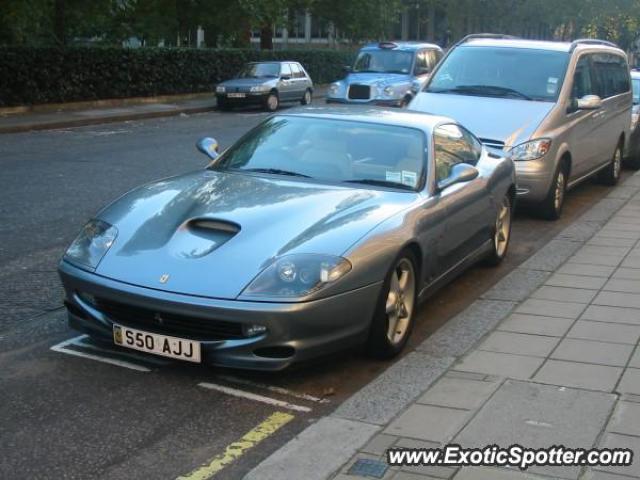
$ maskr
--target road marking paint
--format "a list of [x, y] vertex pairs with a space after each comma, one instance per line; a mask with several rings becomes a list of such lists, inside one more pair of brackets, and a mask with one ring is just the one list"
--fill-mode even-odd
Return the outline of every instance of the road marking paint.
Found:
[[134, 370], [144, 372], [150, 372], [150, 369], [141, 365], [136, 364], [122, 360], [114, 359], [66, 348], [68, 346], [73, 345], [77, 346], [77, 343], [87, 338], [87, 335], [81, 335], [81, 336], [70, 339], [53, 346], [49, 349], [53, 351], [79, 357], [94, 360], [96, 361]]
[[310, 412], [312, 408], [293, 404], [283, 401], [245, 391], [217, 384], [205, 382], [197, 384], [201, 387], [222, 392], [226, 394], [238, 397], [256, 401], [300, 412]]
[[204, 480], [209, 479], [245, 453], [249, 449], [255, 446], [278, 430], [290, 421], [294, 419], [293, 415], [282, 412], [275, 412], [255, 428], [248, 432], [238, 441], [228, 445], [223, 453], [215, 456], [210, 462], [184, 476], [180, 476], [177, 480]]
[[147, 357], [143, 358], [139, 355], [135, 353], [100, 347], [91, 343], [87, 343], [87, 339], [77, 340], [73, 345], [85, 349], [93, 350], [93, 351], [116, 355], [141, 361], [145, 363], [151, 363], [160, 366], [164, 366], [169, 365], [170, 361], [158, 358], [150, 355]]
[[273, 392], [301, 399], [319, 403], [328, 403], [329, 400], [313, 396], [309, 394], [296, 392], [285, 388], [261, 383], [237, 377], [224, 375], [217, 375], [218, 378], [234, 383], [252, 386], [259, 388], [266, 389]]

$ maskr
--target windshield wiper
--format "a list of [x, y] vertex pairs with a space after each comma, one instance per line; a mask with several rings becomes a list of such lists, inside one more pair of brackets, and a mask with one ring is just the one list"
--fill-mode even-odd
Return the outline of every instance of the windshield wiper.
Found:
[[242, 169], [243, 171], [263, 173], [274, 174], [303, 177], [307, 178], [311, 178], [310, 176], [297, 172], [274, 168], [250, 168], [248, 169]]
[[384, 180], [368, 179], [362, 178], [364, 179], [356, 179], [346, 180], [342, 183], [357, 183], [369, 185], [388, 187], [414, 191], [414, 188], [408, 185], [402, 184], [395, 182]]
[[533, 100], [533, 98], [517, 90], [505, 87], [488, 85], [462, 85], [454, 88], [442, 89], [428, 89], [427, 92], [438, 93], [446, 93], [478, 95], [486, 95], [502, 97], [515, 97], [527, 100]]

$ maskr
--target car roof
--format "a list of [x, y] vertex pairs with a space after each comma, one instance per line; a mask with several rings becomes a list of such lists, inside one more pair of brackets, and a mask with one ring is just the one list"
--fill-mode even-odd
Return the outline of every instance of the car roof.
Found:
[[423, 42], [394, 41], [393, 41], [387, 41], [381, 42], [368, 44], [362, 47], [361, 50], [391, 50], [410, 51], [414, 51], [425, 48], [428, 48], [441, 50], [441, 47], [435, 44]]
[[349, 108], [337, 107], [303, 107], [295, 108], [286, 112], [276, 114], [276, 116], [291, 116], [332, 120], [345, 120], [384, 125], [418, 128], [429, 133], [438, 125], [444, 123], [454, 123], [458, 124], [458, 122], [448, 117], [414, 111], [394, 109], [385, 109], [368, 106], [354, 106]]
[[[472, 38], [459, 45], [466, 47], [496, 47], [513, 48], [532, 49], [554, 51], [565, 52], [569, 53], [572, 50], [573, 42], [562, 42], [542, 40], [535, 40], [512, 38]], [[620, 53], [621, 49], [603, 44], [588, 43], [577, 43], [574, 50], [591, 49], [603, 50]]]

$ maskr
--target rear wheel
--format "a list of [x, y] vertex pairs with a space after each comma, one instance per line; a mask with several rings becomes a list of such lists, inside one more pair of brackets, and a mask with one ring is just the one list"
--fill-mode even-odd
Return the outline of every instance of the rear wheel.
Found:
[[610, 163], [605, 169], [600, 172], [598, 179], [603, 184], [611, 186], [615, 186], [619, 181], [622, 164], [622, 141], [616, 147], [616, 148]]
[[488, 265], [495, 266], [499, 265], [505, 257], [508, 249], [510, 239], [512, 219], [512, 211], [513, 211], [511, 198], [508, 193], [503, 199], [497, 213], [494, 230], [493, 243], [493, 249], [486, 262]]
[[410, 250], [405, 250], [400, 253], [386, 277], [372, 322], [367, 343], [367, 351], [370, 356], [381, 359], [391, 358], [400, 353], [406, 344], [413, 326], [413, 321], [417, 295], [416, 288], [417, 282], [415, 257]]
[[279, 98], [277, 92], [270, 92], [265, 101], [265, 109], [270, 112], [274, 112], [278, 109], [279, 105]]
[[557, 220], [561, 215], [564, 203], [567, 185], [568, 170], [566, 163], [562, 162], [558, 167], [551, 186], [546, 198], [542, 203], [540, 212], [543, 218], [550, 220]]
[[304, 94], [303, 98], [301, 100], [301, 105], [308, 105], [312, 103], [312, 94], [310, 89], [307, 89]]

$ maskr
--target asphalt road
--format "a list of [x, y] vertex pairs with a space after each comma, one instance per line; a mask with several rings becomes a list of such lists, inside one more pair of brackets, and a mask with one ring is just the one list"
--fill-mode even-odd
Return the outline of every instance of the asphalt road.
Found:
[[[239, 445], [227, 448], [276, 412], [288, 412], [290, 421], [221, 470], [215, 478], [241, 478], [243, 474], [314, 420], [330, 411], [389, 365], [365, 359], [356, 351], [280, 374], [233, 372], [161, 361], [122, 352], [104, 351], [81, 343], [62, 345], [57, 352], [50, 348], [77, 336], [66, 325], [61, 302], [62, 294], [55, 270], [59, 258], [82, 224], [107, 202], [141, 183], [205, 166], [207, 160], [193, 148], [198, 137], [214, 136], [225, 147], [265, 116], [261, 112], [245, 111], [231, 114], [211, 113], [71, 129], [0, 135], [0, 478], [61, 479], [172, 479], [186, 474], [206, 463], [211, 471], [234, 457]], [[508, 260], [498, 269], [476, 267], [463, 275], [420, 308], [411, 343], [415, 345], [480, 295], [610, 190], [588, 182], [569, 195], [563, 220], [551, 223], [537, 219], [525, 212], [518, 212]], [[269, 404], [201, 387], [202, 381], [233, 389], [235, 395], [257, 394], [284, 404]]]

